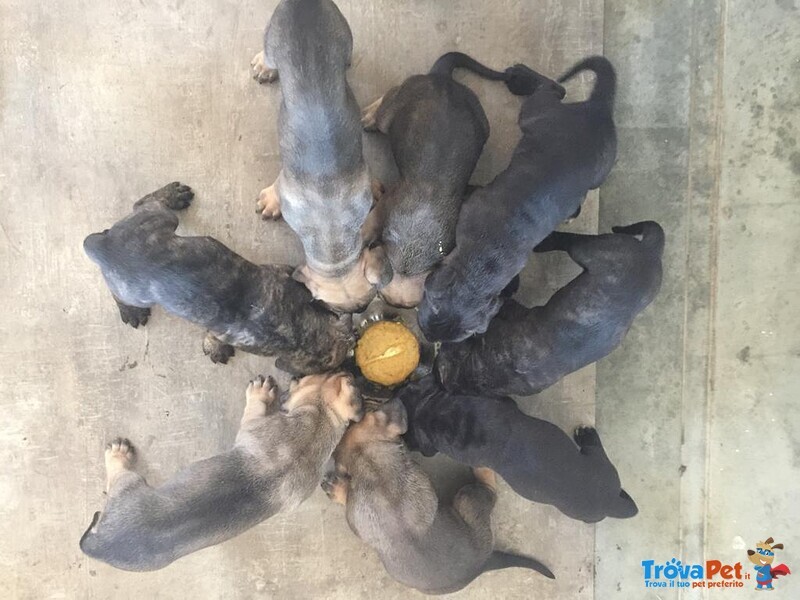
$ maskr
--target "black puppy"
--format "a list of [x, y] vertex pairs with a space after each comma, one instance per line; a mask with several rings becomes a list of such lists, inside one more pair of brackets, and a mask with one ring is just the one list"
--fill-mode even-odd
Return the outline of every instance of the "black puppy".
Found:
[[660, 287], [662, 275], [661, 259], [664, 246], [664, 232], [656, 222], [641, 222], [627, 227], [614, 227], [614, 234], [586, 235], [554, 232], [536, 248], [537, 252], [564, 251], [584, 269], [583, 273], [553, 295], [546, 305], [528, 309], [512, 301], [507, 302], [484, 334], [456, 344], [443, 344], [435, 365], [441, 381], [448, 390], [470, 393], [510, 394], [525, 395], [537, 393], [553, 384], [566, 375], [604, 357], [620, 344], [635, 318], [655, 297]]
[[368, 242], [382, 241], [393, 270], [393, 279], [378, 292], [390, 304], [403, 307], [416, 306], [422, 299], [424, 280], [431, 271], [453, 248], [459, 212], [470, 178], [489, 134], [489, 123], [477, 97], [470, 89], [451, 78], [455, 68], [465, 68], [487, 79], [504, 81], [512, 92], [528, 74], [523, 66], [512, 67], [503, 72], [491, 70], [463, 53], [451, 52], [439, 57], [428, 74], [411, 76], [400, 85], [391, 89], [365, 109], [362, 122], [366, 130], [377, 130], [388, 135], [401, 179], [382, 196], [365, 223], [365, 237]]
[[577, 428], [574, 441], [553, 423], [527, 416], [510, 397], [455, 396], [442, 390], [430, 376], [400, 389], [395, 396], [405, 405], [408, 417], [408, 428], [404, 437], [409, 448], [430, 456], [440, 452], [461, 463], [475, 467], [486, 467], [496, 472], [519, 494], [529, 500], [553, 505], [569, 517], [588, 522], [596, 522], [606, 517], [629, 518], [637, 514], [638, 510], [633, 500], [621, 487], [617, 471], [606, 455], [597, 432], [592, 428]]
[[564, 93], [562, 87], [530, 70], [531, 79], [539, 83], [523, 104], [519, 118], [522, 137], [507, 168], [485, 187], [477, 189], [463, 205], [456, 231], [456, 248], [426, 279], [423, 299], [419, 306], [419, 325], [430, 341], [460, 341], [476, 333], [483, 333], [501, 305], [500, 293], [525, 266], [531, 249], [555, 229], [557, 225], [578, 212], [588, 190], [598, 187], [611, 169], [616, 155], [616, 138], [612, 112], [615, 84], [614, 69], [604, 57], [592, 57], [576, 65], [559, 80], [564, 81], [587, 69], [596, 73], [597, 80], [588, 101], [568, 104], [561, 103]]
[[353, 338], [346, 321], [312, 303], [311, 294], [304, 286], [292, 279], [290, 266], [254, 265], [211, 237], [186, 237], [174, 235], [179, 220], [173, 211], [188, 207], [193, 197], [193, 191], [187, 186], [174, 182], [136, 202], [133, 212], [108, 230], [88, 236], [84, 242], [85, 253], [98, 265], [118, 305], [122, 320], [135, 328], [146, 323], [152, 306], [156, 305], [209, 330], [202, 346], [213, 362], [226, 363], [236, 347], [252, 353], [268, 356], [281, 354], [275, 365], [294, 374], [306, 374], [334, 369], [342, 362], [353, 345]]

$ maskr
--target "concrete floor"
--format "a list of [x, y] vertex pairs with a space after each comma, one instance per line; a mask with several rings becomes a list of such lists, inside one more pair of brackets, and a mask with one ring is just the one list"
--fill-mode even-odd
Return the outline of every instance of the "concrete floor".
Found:
[[[212, 234], [245, 256], [259, 262], [298, 262], [301, 249], [284, 224], [264, 224], [254, 216], [254, 197], [279, 171], [275, 126], [279, 92], [251, 83], [247, 67], [275, 1], [139, 2], [0, 1], [0, 244], [3, 294], [0, 453], [0, 598], [150, 597], [401, 598], [409, 592], [388, 578], [376, 558], [349, 530], [340, 511], [319, 492], [292, 514], [280, 515], [227, 543], [193, 554], [154, 574], [127, 574], [83, 557], [76, 542], [103, 500], [102, 447], [111, 436], [125, 434], [139, 446], [144, 475], [157, 484], [188, 462], [221, 451], [233, 442], [247, 378], [273, 371], [272, 361], [239, 353], [228, 366], [215, 366], [200, 352], [200, 330], [157, 311], [145, 330], [123, 327], [98, 272], [81, 251], [82, 238], [124, 216], [134, 199], [175, 178], [196, 187], [196, 205], [181, 217], [183, 234]], [[519, 60], [555, 74], [586, 54], [604, 51], [618, 65], [620, 158], [611, 178], [571, 227], [588, 232], [649, 217], [662, 222], [669, 236], [664, 290], [613, 355], [522, 404], [525, 410], [569, 428], [595, 419], [611, 456], [642, 512], [635, 519], [588, 526], [522, 500], [503, 487], [494, 520], [498, 545], [541, 557], [559, 576], [555, 583], [519, 570], [487, 574], [458, 595], [465, 598], [677, 598], [679, 592], [644, 589], [641, 560], [746, 561], [745, 548], [770, 535], [787, 545], [780, 561], [797, 567], [800, 439], [790, 426], [798, 421], [799, 318], [800, 152], [797, 147], [799, 60], [796, 2], [671, 2], [576, 0], [537, 2], [462, 0], [456, 13], [448, 2], [342, 1], [338, 3], [354, 30], [355, 52], [350, 81], [359, 102], [366, 103], [411, 73], [422, 72], [445, 50], [462, 49], [498, 68]], [[463, 78], [482, 98], [493, 132], [474, 179], [483, 183], [503, 167], [517, 138], [517, 101], [496, 84]], [[522, 284], [525, 301], [538, 302], [576, 273], [568, 261], [556, 256], [529, 265]], [[464, 471], [440, 459], [424, 462], [447, 492]], [[369, 137], [369, 158], [384, 171], [386, 146]], [[569, 88], [573, 98], [586, 91], [585, 80]], [[791, 575], [775, 587], [798, 589]]]

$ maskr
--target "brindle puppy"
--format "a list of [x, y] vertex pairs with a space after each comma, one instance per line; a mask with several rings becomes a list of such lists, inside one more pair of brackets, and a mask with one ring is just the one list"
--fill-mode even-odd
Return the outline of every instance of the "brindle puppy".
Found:
[[613, 234], [585, 235], [555, 232], [534, 249], [538, 252], [564, 251], [584, 269], [583, 273], [553, 295], [546, 305], [529, 309], [509, 300], [484, 333], [460, 343], [442, 345], [436, 365], [440, 380], [448, 390], [464, 393], [529, 395], [543, 390], [567, 375], [608, 355], [621, 343], [637, 315], [651, 303], [659, 291], [662, 275], [661, 259], [664, 246], [664, 232], [656, 222], [641, 222], [625, 227], [613, 227]]
[[174, 211], [184, 209], [191, 203], [193, 192], [189, 187], [175, 182], [139, 200], [132, 213], [108, 230], [88, 236], [83, 244], [88, 256], [99, 265], [118, 306], [122, 320], [135, 328], [146, 323], [152, 306], [157, 305], [208, 330], [202, 346], [213, 362], [226, 363], [236, 347], [260, 355], [281, 355], [275, 365], [296, 375], [335, 369], [346, 357], [354, 342], [348, 320], [335, 315], [314, 304], [308, 290], [291, 278], [291, 268], [283, 266], [253, 264], [211, 237], [186, 237], [174, 235], [179, 221]]

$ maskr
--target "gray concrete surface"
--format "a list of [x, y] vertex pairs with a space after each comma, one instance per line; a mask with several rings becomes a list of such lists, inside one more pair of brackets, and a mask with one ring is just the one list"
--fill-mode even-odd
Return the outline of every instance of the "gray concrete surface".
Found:
[[[176, 178], [197, 189], [195, 204], [181, 219], [180, 233], [213, 235], [250, 259], [265, 262], [298, 262], [301, 248], [284, 223], [264, 223], [255, 217], [254, 201], [259, 190], [274, 179], [279, 169], [275, 123], [280, 91], [258, 86], [249, 77], [249, 60], [260, 47], [261, 33], [276, 2], [40, 2], [0, 0], [1, 73], [0, 174], [3, 313], [0, 317], [3, 345], [0, 441], [0, 591], [2, 598], [215, 598], [401, 598], [410, 592], [388, 578], [375, 556], [348, 529], [341, 508], [330, 504], [321, 490], [294, 513], [277, 516], [236, 539], [192, 555], [155, 574], [126, 574], [84, 557], [76, 545], [92, 514], [103, 505], [103, 446], [111, 436], [126, 435], [139, 447], [144, 475], [156, 485], [188, 462], [224, 450], [232, 442], [242, 409], [244, 386], [253, 374], [274, 372], [271, 360], [240, 354], [227, 366], [214, 366], [201, 352], [202, 331], [156, 310], [146, 329], [135, 331], [122, 324], [97, 269], [82, 255], [81, 239], [125, 215], [136, 198]], [[350, 80], [359, 101], [365, 105], [410, 74], [426, 71], [445, 50], [462, 49], [499, 68], [523, 60], [555, 74], [586, 54], [601, 51], [602, 3], [598, 0], [536, 3], [463, 1], [457, 4], [428, 1], [367, 3], [354, 1], [338, 2], [354, 31], [355, 51]], [[487, 574], [461, 595], [474, 598], [592, 597], [594, 529], [568, 520], [553, 509], [532, 505], [503, 487], [495, 518], [498, 545], [540, 557], [562, 576], [554, 582], [521, 570]], [[517, 138], [518, 101], [498, 84], [467, 78], [482, 99], [492, 124], [492, 136], [474, 179], [484, 183], [506, 163]], [[524, 405], [568, 428], [594, 419], [594, 371], [590, 368]], [[526, 274], [526, 297], [541, 300], [575, 273], [558, 256], [549, 267]], [[439, 459], [428, 464], [443, 488], [451, 490], [462, 471]], [[593, 231], [597, 212], [595, 201], [575, 227]], [[370, 158], [380, 158], [381, 143], [369, 139]], [[579, 81], [570, 92], [584, 92]]]
[[[623, 472], [635, 475], [630, 487], [642, 513], [629, 522], [604, 522], [597, 526], [595, 594], [597, 598], [716, 598], [752, 596], [753, 580], [745, 581], [745, 589], [645, 590], [641, 560], [663, 563], [675, 557], [689, 564], [715, 559], [731, 564], [742, 562], [746, 572], [753, 573], [744, 551], [770, 535], [787, 546], [776, 558], [792, 567], [800, 556], [800, 439], [796, 430], [800, 384], [800, 278], [800, 154], [797, 147], [800, 85], [800, 21], [797, 2], [713, 1], [676, 3], [605, 0], [605, 52], [617, 66], [621, 83], [616, 113], [620, 142], [619, 162], [601, 191], [600, 229], [645, 218], [657, 218], [668, 233], [664, 285], [660, 296], [636, 323], [620, 350], [597, 364], [597, 421], [607, 446]], [[775, 581], [776, 597], [799, 597], [800, 582], [791, 576]]]
[[[115, 221], [144, 193], [177, 178], [197, 189], [196, 205], [182, 216], [181, 233], [213, 235], [254, 261], [297, 262], [301, 249], [284, 224], [265, 224], [254, 218], [254, 197], [279, 169], [274, 119], [280, 94], [250, 82], [247, 67], [275, 1], [140, 2], [0, 1], [0, 288], [6, 308], [0, 315], [2, 370], [0, 374], [0, 598], [250, 598], [398, 598], [409, 593], [386, 576], [376, 558], [349, 530], [340, 511], [319, 492], [294, 513], [275, 517], [236, 539], [184, 558], [160, 573], [126, 574], [81, 556], [76, 542], [103, 499], [102, 447], [108, 438], [124, 433], [138, 445], [147, 479], [158, 484], [187, 462], [221, 451], [233, 441], [248, 377], [273, 371], [272, 361], [239, 353], [227, 367], [214, 366], [202, 355], [200, 330], [157, 311], [145, 330], [123, 327], [96, 268], [82, 255], [82, 237]], [[355, 33], [355, 55], [350, 80], [359, 101], [365, 104], [410, 73], [424, 71], [444, 50], [463, 49], [497, 67], [521, 60], [555, 74], [585, 54], [604, 50], [619, 68], [620, 159], [608, 182], [571, 227], [589, 232], [649, 217], [661, 221], [669, 236], [663, 294], [637, 321], [624, 344], [612, 356], [522, 403], [525, 410], [568, 427], [593, 420], [596, 390], [599, 432], [642, 513], [631, 521], [604, 521], [595, 528], [568, 520], [552, 509], [523, 502], [503, 486], [494, 521], [498, 545], [538, 556], [558, 574], [556, 583], [519, 571], [487, 574], [458, 596], [466, 598], [676, 598], [677, 592], [644, 589], [641, 560], [745, 561], [744, 549], [770, 534], [787, 545], [780, 561], [797, 566], [800, 451], [796, 434], [799, 342], [798, 297], [798, 63], [796, 2], [668, 2], [605, 0], [458, 2], [339, 2]], [[516, 140], [516, 100], [495, 84], [464, 78], [483, 100], [493, 132], [474, 179], [482, 183], [502, 168]], [[541, 301], [576, 273], [564, 257], [549, 256], [526, 269], [522, 292], [527, 302]], [[466, 473], [445, 460], [424, 461], [446, 494]], [[385, 171], [384, 144], [367, 138], [370, 160]], [[792, 576], [778, 581], [776, 597], [795, 597], [798, 584]], [[751, 594], [747, 589], [711, 592], [711, 598]], [[576, 98], [586, 89], [585, 80], [569, 89]], [[691, 590], [683, 598], [707, 597]]]

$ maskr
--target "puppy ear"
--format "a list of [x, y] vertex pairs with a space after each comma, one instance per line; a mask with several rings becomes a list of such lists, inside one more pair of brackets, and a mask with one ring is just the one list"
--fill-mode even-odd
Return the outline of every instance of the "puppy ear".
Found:
[[365, 248], [362, 253], [362, 258], [365, 277], [370, 284], [374, 285], [380, 289], [391, 281], [393, 275], [393, 271], [382, 245], [372, 248]]
[[387, 430], [390, 435], [397, 437], [402, 435], [407, 431], [408, 423], [407, 412], [402, 402], [397, 397], [387, 402], [377, 411], [381, 416]]
[[775, 540], [771, 537], [769, 537], [762, 543], [769, 544], [773, 544], [771, 543]]
[[779, 543], [775, 544], [772, 544], [772, 549], [784, 549], [784, 547], [783, 543]]
[[304, 284], [308, 282], [308, 278], [305, 272], [306, 265], [301, 265], [294, 269], [292, 273], [292, 278], [296, 281]]

